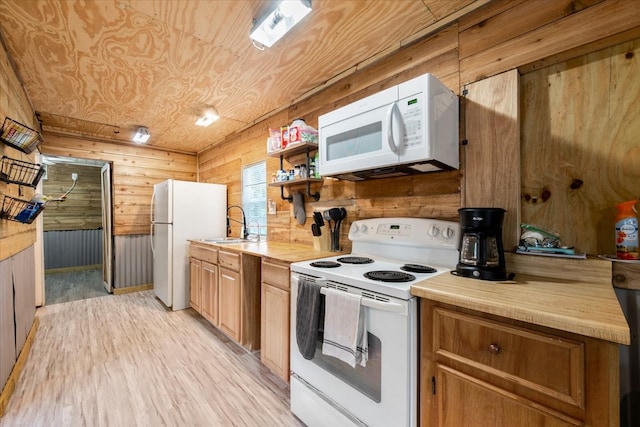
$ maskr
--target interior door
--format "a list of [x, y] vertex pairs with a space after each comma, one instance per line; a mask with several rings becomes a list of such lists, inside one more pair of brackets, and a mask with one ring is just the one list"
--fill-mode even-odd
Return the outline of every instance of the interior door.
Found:
[[113, 288], [113, 260], [112, 207], [112, 192], [110, 163], [106, 163], [101, 170], [101, 191], [102, 199], [103, 253], [103, 284], [107, 292], [111, 293]]

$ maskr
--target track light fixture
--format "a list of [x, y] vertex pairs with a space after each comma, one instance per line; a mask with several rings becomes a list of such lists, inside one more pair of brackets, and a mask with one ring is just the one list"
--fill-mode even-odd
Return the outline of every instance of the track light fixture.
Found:
[[209, 107], [205, 109], [205, 110], [202, 116], [198, 118], [198, 120], [194, 123], [198, 126], [207, 127], [220, 118], [218, 111], [215, 108]]
[[[257, 48], [262, 49], [265, 47], [270, 47], [275, 43], [308, 14], [311, 10], [311, 0], [283, 0], [276, 3], [275, 8], [269, 10], [259, 19], [254, 19], [254, 24], [250, 33], [250, 37]], [[264, 47], [261, 48], [255, 43], [257, 42]]]
[[145, 127], [139, 127], [136, 132], [133, 138], [133, 142], [140, 144], [143, 144], [147, 142], [150, 137], [150, 135], [147, 128]]

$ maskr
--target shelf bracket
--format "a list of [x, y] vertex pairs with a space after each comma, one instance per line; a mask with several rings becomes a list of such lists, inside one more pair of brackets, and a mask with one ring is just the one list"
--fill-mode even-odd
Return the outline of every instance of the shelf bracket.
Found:
[[290, 195], [290, 196], [285, 197], [284, 194], [284, 187], [280, 187], [281, 196], [282, 200], [285, 200], [292, 204], [293, 200], [293, 196]]
[[320, 194], [321, 193], [317, 192], [313, 194], [310, 191], [310, 182], [307, 182], [306, 185], [306, 195], [312, 198], [316, 201], [318, 201], [320, 198]]

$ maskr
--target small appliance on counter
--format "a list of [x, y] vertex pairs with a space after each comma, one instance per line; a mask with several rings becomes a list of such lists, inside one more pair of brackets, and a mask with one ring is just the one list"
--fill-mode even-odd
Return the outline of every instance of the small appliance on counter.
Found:
[[507, 279], [502, 236], [502, 227], [505, 211], [501, 208], [460, 208], [459, 213], [459, 220], [461, 230], [459, 248], [459, 261], [453, 274], [460, 276], [486, 280], [499, 281]]

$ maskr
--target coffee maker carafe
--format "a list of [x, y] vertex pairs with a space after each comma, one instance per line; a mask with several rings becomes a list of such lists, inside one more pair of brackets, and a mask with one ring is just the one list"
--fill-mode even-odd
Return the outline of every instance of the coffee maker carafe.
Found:
[[502, 226], [505, 210], [500, 208], [460, 208], [459, 213], [459, 219], [461, 230], [459, 245], [459, 260], [454, 274], [461, 276], [494, 281], [507, 280], [502, 237]]

